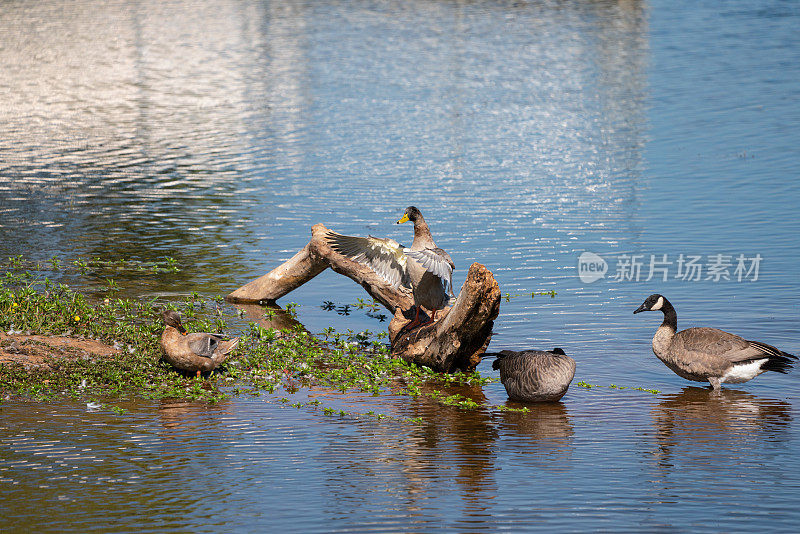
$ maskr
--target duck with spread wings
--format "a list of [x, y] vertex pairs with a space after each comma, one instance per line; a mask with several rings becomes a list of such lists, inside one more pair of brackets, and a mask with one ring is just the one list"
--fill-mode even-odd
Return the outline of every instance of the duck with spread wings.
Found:
[[[347, 236], [330, 231], [325, 237], [330, 246], [339, 253], [361, 264], [369, 267], [394, 287], [404, 286], [411, 288], [415, 307], [415, 318], [405, 326], [406, 330], [432, 323], [438, 310], [443, 309], [454, 295], [452, 289], [452, 272], [455, 266], [448, 253], [436, 246], [428, 226], [419, 210], [411, 205], [397, 222], [399, 224], [411, 221], [414, 225], [414, 238], [410, 247], [406, 247], [389, 238]], [[429, 320], [423, 323], [420, 319], [420, 306], [432, 311]]]

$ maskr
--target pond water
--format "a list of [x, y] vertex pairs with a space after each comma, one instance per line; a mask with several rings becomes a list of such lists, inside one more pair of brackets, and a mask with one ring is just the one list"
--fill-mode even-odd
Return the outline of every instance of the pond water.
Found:
[[[216, 405], [123, 399], [126, 415], [87, 411], [85, 403], [8, 400], [0, 404], [0, 494], [9, 531], [348, 531], [647, 530], [793, 531], [800, 520], [799, 373], [765, 375], [715, 396], [676, 376], [652, 355], [649, 342], [660, 320], [655, 314], [631, 315], [650, 293], [665, 293], [678, 310], [680, 327], [711, 325], [800, 354], [798, 330], [800, 107], [800, 6], [786, 2], [426, 2], [131, 2], [5, 2], [0, 10], [0, 258], [21, 254], [30, 259], [178, 260], [180, 273], [120, 272], [115, 278], [125, 296], [170, 299], [190, 294], [223, 295], [272, 269], [306, 244], [317, 221], [344, 233], [411, 240], [411, 228], [393, 225], [408, 204], [420, 207], [441, 246], [454, 258], [456, 289], [475, 260], [491, 268], [505, 294], [490, 350], [562, 347], [579, 362], [574, 384], [560, 403], [532, 407], [531, 413], [467, 412], [408, 397], [376, 398], [312, 390], [299, 392], [362, 414], [373, 409], [396, 417], [423, 417], [424, 425], [356, 417], [340, 418], [282, 405], [273, 397], [232, 399]], [[387, 325], [360, 311], [341, 316], [320, 307], [324, 301], [345, 305], [366, 295], [349, 280], [327, 271], [278, 303], [298, 302], [299, 319], [312, 333], [327, 328], [380, 331]], [[101, 298], [105, 283], [99, 276], [66, 276], [61, 271], [48, 273]], [[497, 405], [507, 400], [501, 384], [496, 382], [464, 393]], [[659, 389], [660, 394], [608, 388], [611, 384]], [[595, 281], [589, 263], [607, 270]], [[487, 360], [478, 370], [497, 377]], [[607, 387], [581, 389], [578, 380]], [[555, 290], [555, 298], [530, 293]]]

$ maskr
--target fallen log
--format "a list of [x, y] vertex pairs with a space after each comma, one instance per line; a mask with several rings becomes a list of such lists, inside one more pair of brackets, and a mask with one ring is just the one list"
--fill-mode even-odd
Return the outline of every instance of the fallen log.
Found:
[[363, 287], [369, 295], [394, 314], [388, 330], [392, 354], [408, 361], [427, 366], [439, 372], [474, 369], [480, 361], [480, 356], [486, 349], [491, 338], [493, 322], [499, 313], [500, 293], [499, 287], [492, 274], [485, 266], [474, 262], [470, 268], [464, 286], [452, 306], [440, 311], [436, 323], [403, 332], [403, 327], [413, 316], [413, 299], [410, 289], [393, 287], [370, 268], [346, 257], [332, 249], [324, 237], [329, 230], [322, 224], [312, 226], [312, 237], [308, 244], [293, 257], [268, 273], [232, 292], [225, 298], [231, 303], [265, 303], [271, 305], [277, 300], [313, 278], [329, 267], [338, 273], [350, 278]]
[[455, 302], [438, 321], [432, 324], [406, 332], [402, 328], [408, 320], [399, 308], [389, 327], [389, 332], [393, 353], [408, 361], [427, 366], [440, 372], [471, 371], [478, 365], [491, 340], [493, 323], [498, 315], [501, 294], [499, 287], [492, 274], [486, 267], [478, 263], [473, 263], [468, 272], [467, 278]]

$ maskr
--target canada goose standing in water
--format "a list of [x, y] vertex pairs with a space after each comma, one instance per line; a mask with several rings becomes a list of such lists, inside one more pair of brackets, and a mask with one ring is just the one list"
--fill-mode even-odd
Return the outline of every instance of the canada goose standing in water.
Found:
[[[332, 248], [343, 255], [372, 269], [395, 288], [402, 285], [411, 287], [415, 306], [415, 318], [404, 327], [409, 329], [433, 322], [437, 311], [447, 305], [452, 294], [452, 272], [455, 266], [448, 253], [436, 246], [428, 226], [419, 210], [411, 205], [397, 222], [399, 224], [411, 221], [414, 225], [414, 237], [411, 246], [407, 248], [388, 238], [346, 236], [330, 231], [325, 237]], [[426, 323], [422, 323], [419, 318], [420, 306], [431, 311], [431, 316]], [[449, 284], [450, 293], [446, 292]]]
[[520, 352], [505, 350], [498, 353], [486, 354], [498, 356], [492, 364], [492, 368], [500, 371], [501, 380], [510, 399], [526, 402], [557, 401], [565, 394], [574, 376], [576, 368], [575, 360], [565, 354], [561, 348], [555, 348], [551, 351], [526, 350]]
[[702, 327], [690, 328], [677, 333], [677, 314], [670, 302], [660, 294], [652, 294], [633, 314], [645, 311], [662, 311], [664, 319], [652, 340], [653, 353], [674, 372], [685, 379], [701, 382], [708, 381], [715, 390], [720, 388], [722, 383], [743, 383], [766, 371], [787, 373], [797, 357], [762, 342], [750, 341], [738, 336], [715, 328]]
[[227, 359], [229, 354], [239, 343], [239, 337], [226, 341], [216, 335], [205, 333], [188, 333], [182, 324], [179, 314], [172, 310], [164, 310], [161, 315], [166, 327], [161, 337], [160, 342], [164, 355], [164, 359], [174, 367], [182, 371], [198, 373], [212, 371]]

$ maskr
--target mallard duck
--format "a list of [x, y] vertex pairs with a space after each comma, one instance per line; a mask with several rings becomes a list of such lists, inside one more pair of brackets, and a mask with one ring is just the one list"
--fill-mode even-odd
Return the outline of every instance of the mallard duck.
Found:
[[[368, 266], [395, 288], [401, 285], [411, 287], [415, 306], [415, 318], [404, 328], [409, 329], [435, 321], [436, 312], [446, 306], [452, 295], [452, 272], [455, 266], [449, 254], [436, 246], [428, 226], [419, 210], [413, 206], [409, 206], [396, 224], [400, 224], [410, 221], [414, 223], [414, 237], [411, 246], [407, 248], [393, 240], [388, 238], [346, 236], [330, 231], [325, 237], [330, 246], [339, 253], [361, 264]], [[420, 322], [420, 306], [431, 311], [431, 315], [425, 323]]]
[[498, 357], [492, 362], [492, 368], [500, 371], [501, 381], [510, 399], [525, 402], [557, 401], [566, 393], [575, 373], [576, 367], [575, 360], [566, 355], [562, 348], [555, 348], [551, 351], [528, 350], [519, 352], [515, 351], [505, 350], [498, 353], [485, 353], [485, 355]]
[[767, 371], [787, 373], [796, 357], [765, 343], [746, 340], [742, 337], [714, 328], [702, 327], [690, 328], [677, 333], [677, 315], [675, 309], [665, 297], [659, 294], [652, 294], [633, 314], [645, 311], [662, 311], [664, 319], [652, 340], [653, 352], [663, 363], [679, 376], [692, 381], [709, 382], [714, 390], [720, 389], [722, 383], [743, 383]]
[[239, 343], [239, 337], [226, 341], [214, 334], [202, 333], [188, 333], [182, 324], [179, 314], [172, 310], [164, 310], [161, 315], [166, 326], [160, 341], [165, 360], [177, 369], [188, 372], [196, 372], [198, 376], [203, 372], [212, 371], [227, 359], [230, 353]]

